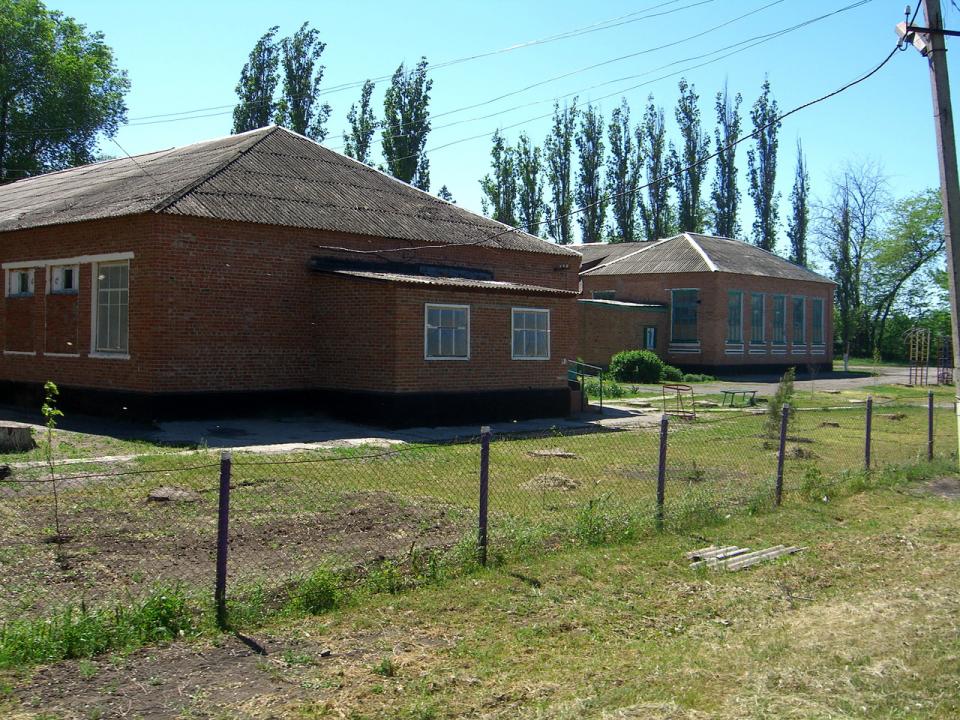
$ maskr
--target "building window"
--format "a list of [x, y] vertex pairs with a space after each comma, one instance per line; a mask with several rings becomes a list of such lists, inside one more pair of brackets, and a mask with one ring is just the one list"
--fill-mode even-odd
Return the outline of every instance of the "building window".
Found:
[[644, 335], [644, 349], [654, 351], [656, 350], [656, 326], [649, 326], [645, 328]]
[[785, 301], [786, 297], [778, 294], [773, 297], [773, 336], [772, 340], [773, 344], [781, 345], [786, 344], [785, 319], [786, 305]]
[[727, 343], [738, 344], [743, 342], [742, 325], [742, 292], [738, 291], [728, 291], [728, 322]]
[[616, 290], [593, 290], [592, 293], [592, 299], [603, 300], [616, 300]]
[[126, 261], [119, 263], [103, 263], [94, 266], [96, 282], [95, 291], [96, 298], [95, 311], [95, 352], [112, 353], [128, 353], [128, 306], [129, 284], [129, 265]]
[[672, 291], [671, 314], [671, 342], [678, 343], [693, 343], [698, 342], [698, 289], [676, 289]]
[[763, 344], [765, 341], [765, 322], [764, 293], [754, 293], [751, 296], [751, 343], [756, 344]]
[[793, 340], [793, 344], [802, 346], [805, 342], [805, 297], [794, 297], [792, 300]]
[[26, 269], [24, 270], [10, 270], [8, 276], [8, 285], [7, 294], [12, 297], [21, 296], [31, 296], [34, 292], [34, 269]]
[[469, 360], [469, 306], [455, 305], [440, 305], [426, 304], [425, 309], [425, 358], [440, 360]]
[[812, 343], [815, 345], [822, 345], [824, 342], [824, 302], [822, 298], [812, 298]]
[[512, 359], [528, 359], [545, 360], [550, 358], [550, 310], [540, 309], [514, 308], [512, 312]]
[[51, 268], [51, 292], [57, 294], [73, 294], [77, 292], [78, 286], [78, 268], [75, 266], [61, 266]]

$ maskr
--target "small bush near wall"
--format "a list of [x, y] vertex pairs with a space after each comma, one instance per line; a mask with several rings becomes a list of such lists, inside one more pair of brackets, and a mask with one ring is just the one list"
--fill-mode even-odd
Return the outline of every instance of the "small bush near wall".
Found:
[[611, 360], [609, 368], [610, 372], [617, 381], [624, 382], [651, 383], [659, 382], [664, 370], [664, 362], [654, 353], [647, 350], [634, 350], [617, 353]]

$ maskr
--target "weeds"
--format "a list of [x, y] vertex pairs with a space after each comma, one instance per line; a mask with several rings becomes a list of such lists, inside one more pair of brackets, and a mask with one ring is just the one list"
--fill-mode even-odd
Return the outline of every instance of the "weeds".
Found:
[[291, 605], [293, 609], [311, 615], [318, 615], [336, 608], [344, 604], [348, 596], [343, 586], [342, 578], [327, 568], [320, 568], [310, 576], [300, 581], [296, 586], [291, 597]]
[[183, 592], [176, 588], [156, 590], [142, 602], [132, 606], [92, 611], [71, 606], [48, 618], [10, 622], [0, 628], [0, 668], [9, 668], [73, 658], [88, 658], [106, 651], [128, 649], [196, 634], [199, 630], [196, 607], [192, 606]]

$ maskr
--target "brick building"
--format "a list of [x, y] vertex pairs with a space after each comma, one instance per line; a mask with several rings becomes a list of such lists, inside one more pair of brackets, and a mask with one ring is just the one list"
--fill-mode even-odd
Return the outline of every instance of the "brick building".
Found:
[[566, 414], [570, 401], [563, 359], [575, 356], [579, 255], [450, 204], [281, 128], [271, 127], [194, 145], [47, 174], [0, 187], [0, 261], [4, 270], [5, 296], [0, 313], [0, 388], [4, 397], [35, 401], [38, 388], [49, 378], [61, 386], [64, 405], [151, 417], [234, 411], [284, 401], [398, 425]]
[[789, 366], [827, 368], [832, 367], [834, 282], [746, 242], [685, 232], [661, 241], [577, 246], [583, 257], [579, 357], [590, 364], [608, 365], [611, 355], [619, 350], [645, 348], [653, 350], [667, 363], [686, 369], [730, 372], [740, 370], [781, 370]]

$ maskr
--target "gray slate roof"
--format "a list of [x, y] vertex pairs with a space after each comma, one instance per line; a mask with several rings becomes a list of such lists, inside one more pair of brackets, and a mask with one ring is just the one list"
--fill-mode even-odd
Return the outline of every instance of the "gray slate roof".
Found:
[[418, 242], [482, 246], [570, 256], [575, 252], [455, 206], [288, 130], [274, 126], [182, 147], [64, 170], [0, 186], [0, 232], [12, 230], [152, 212], [345, 232]]
[[661, 241], [617, 244], [616, 250], [580, 274], [589, 276], [695, 272], [719, 272], [834, 284], [831, 280], [753, 245], [742, 241], [693, 233], [684, 233]]
[[464, 278], [451, 278], [383, 272], [348, 270], [330, 270], [325, 272], [338, 276], [364, 279], [385, 282], [432, 286], [447, 288], [476, 289], [519, 293], [526, 294], [539, 294], [565, 296], [576, 296], [577, 292], [542, 286], [489, 280], [480, 280]]
[[633, 253], [641, 246], [651, 244], [644, 242], [635, 242], [633, 243], [589, 243], [567, 246], [581, 254], [582, 258], [581, 269], [585, 271], [603, 262], [608, 262]]

